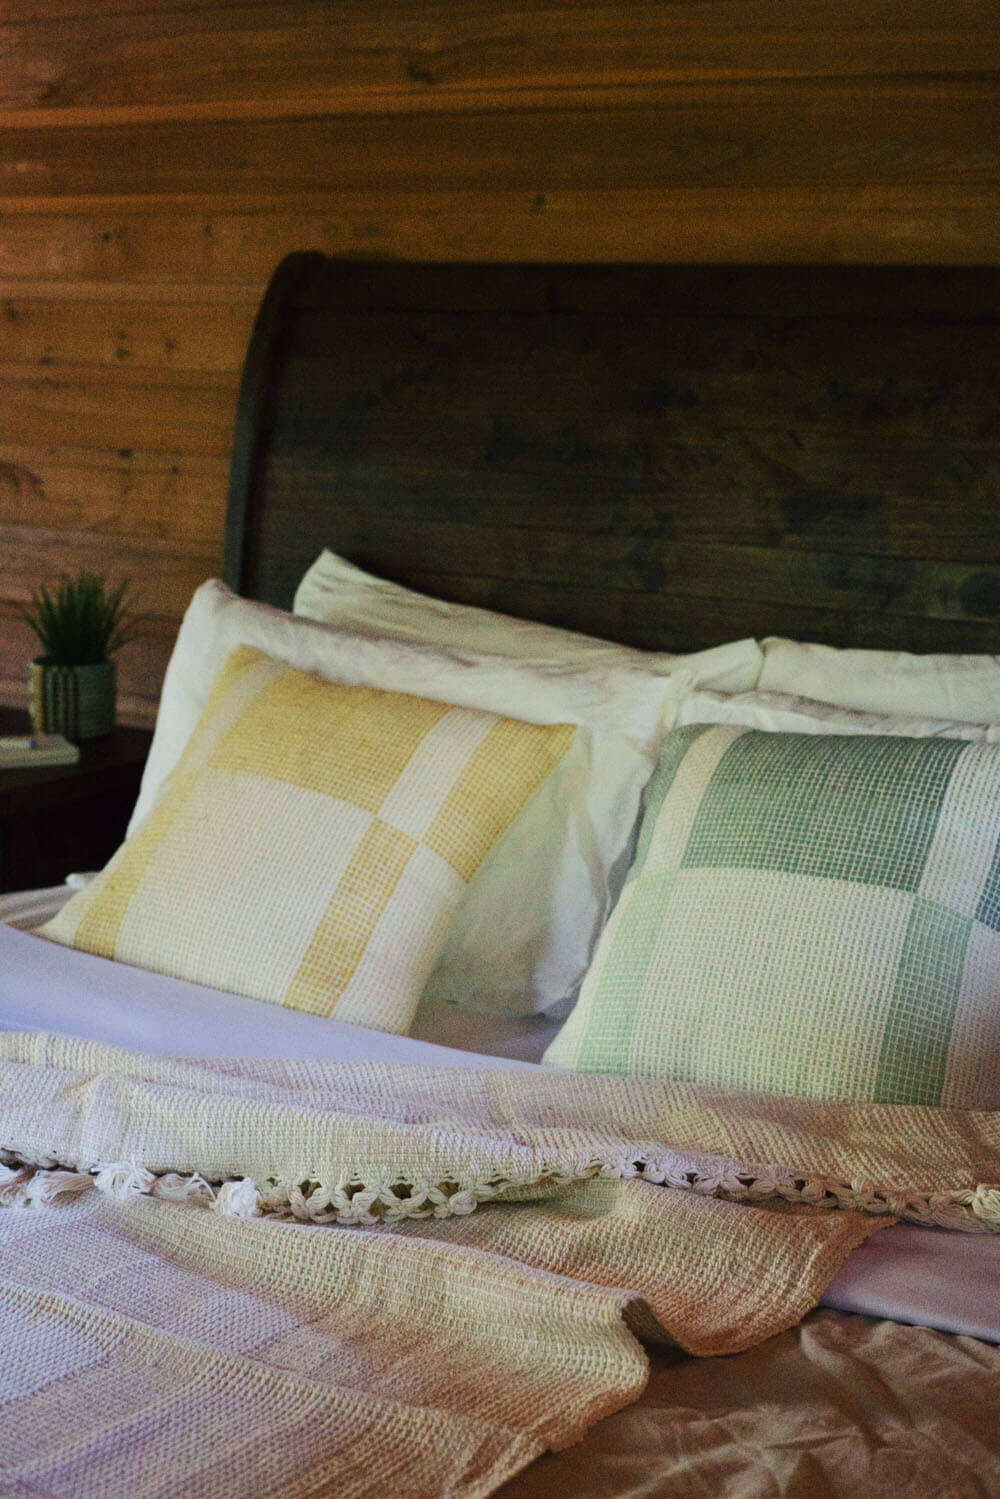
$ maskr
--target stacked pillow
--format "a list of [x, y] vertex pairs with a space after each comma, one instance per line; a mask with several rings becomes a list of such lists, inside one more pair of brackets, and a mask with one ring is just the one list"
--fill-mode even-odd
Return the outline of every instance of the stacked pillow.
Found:
[[[218, 581], [202, 586], [187, 612], [166, 677], [157, 728], [128, 840], [106, 871], [44, 930], [50, 938], [245, 994], [378, 1028], [406, 1031], [419, 999], [505, 1014], [566, 1013], [585, 976], [579, 1003], [546, 1055], [548, 1063], [803, 1095], [992, 1107], [1000, 1102], [1000, 747], [1000, 658], [843, 651], [779, 640], [744, 641], [683, 657], [646, 652], [424, 596], [372, 577], [327, 551], [302, 579], [293, 616], [238, 599]], [[648, 782], [638, 848], [631, 857], [640, 797]]]
[[665, 676], [685, 672], [685, 681], [721, 692], [739, 692], [755, 686], [764, 661], [760, 647], [750, 638], [689, 654], [649, 653], [574, 632], [476, 607], [438, 600], [369, 574], [327, 549], [306, 572], [296, 592], [293, 607], [295, 614], [379, 639], [391, 638], [514, 659], [618, 672], [624, 665]]
[[1000, 658], [844, 650], [774, 638], [763, 641], [763, 667], [756, 688], [740, 693], [692, 692], [683, 699], [648, 790], [636, 856], [573, 1013], [546, 1054], [547, 1063], [587, 1070], [636, 1073], [793, 1095], [994, 1108], [1000, 1104], [1000, 748]]
[[907, 652], [844, 649], [771, 637], [762, 641], [763, 663], [757, 686], [761, 691], [792, 694], [857, 711], [982, 724], [1000, 724], [1000, 655], [912, 654]]
[[[434, 911], [425, 910], [428, 936], [414, 946], [411, 927], [391, 921], [404, 907], [390, 901], [376, 934], [382, 952], [394, 944], [401, 957], [393, 982], [405, 984], [406, 997], [395, 1009], [345, 991], [331, 1010], [333, 987], [305, 1003], [363, 1024], [405, 1029], [421, 987], [429, 1002], [457, 1003], [509, 1015], [569, 1005], [618, 891], [643, 789], [676, 706], [679, 680], [643, 654], [569, 636], [542, 660], [433, 645], [336, 628], [241, 600], [215, 580], [198, 589], [183, 623], [165, 680], [154, 739], [126, 845], [95, 887], [70, 901], [46, 936], [275, 1002], [299, 1003], [294, 976], [320, 926], [309, 915], [335, 901], [351, 837], [344, 822], [362, 813], [409, 835], [442, 796], [460, 802], [474, 856], [460, 860], [461, 891], [438, 865]], [[383, 783], [360, 805], [337, 766], [367, 763], [381, 742], [414, 744], [397, 784]], [[341, 824], [323, 876], [305, 805], [323, 792], [307, 765], [321, 762], [312, 716], [337, 749], [321, 761], [338, 792], [317, 813], [316, 828], [335, 815]], [[460, 766], [457, 747], [444, 752], [440, 729], [413, 737], [418, 700], [444, 716], [464, 745], [479, 744], [474, 767], [452, 794], [443, 778], [449, 766]], [[323, 696], [324, 683], [384, 693], [377, 731], [341, 696]], [[265, 982], [266, 950], [289, 921], [299, 935]], [[186, 880], [201, 893], [178, 925], [168, 914]], [[540, 745], [532, 753], [543, 775], [518, 768], [528, 742]], [[495, 749], [517, 742], [514, 770]], [[356, 896], [369, 912], [380, 897], [369, 890]], [[333, 733], [340, 718], [355, 725], [356, 735]], [[247, 646], [267, 659], [259, 661], [231, 653]], [[292, 747], [288, 766], [271, 747]], [[525, 727], [553, 729], [554, 736], [525, 734]], [[232, 955], [216, 963], [212, 947]]]
[[887, 714], [859, 710], [789, 694], [757, 689], [739, 693], [692, 691], [682, 698], [674, 721], [676, 726], [700, 723], [731, 723], [777, 732], [794, 732], [816, 734], [867, 735], [878, 734], [916, 738], [956, 738], [979, 742], [1000, 740], [1000, 726], [915, 715], [911, 713]]

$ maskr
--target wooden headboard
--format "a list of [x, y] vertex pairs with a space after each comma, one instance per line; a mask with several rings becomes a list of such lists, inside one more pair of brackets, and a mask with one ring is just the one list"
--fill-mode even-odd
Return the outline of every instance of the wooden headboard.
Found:
[[814, 267], [468, 265], [360, 262], [305, 253], [287, 258], [275, 274], [258, 316], [242, 383], [227, 519], [226, 578], [240, 593], [288, 607], [300, 574], [326, 545], [368, 570], [437, 596], [486, 606], [650, 648], [693, 649], [745, 635], [784, 634], [842, 645], [995, 652], [1000, 649], [1000, 277], [994, 269]]

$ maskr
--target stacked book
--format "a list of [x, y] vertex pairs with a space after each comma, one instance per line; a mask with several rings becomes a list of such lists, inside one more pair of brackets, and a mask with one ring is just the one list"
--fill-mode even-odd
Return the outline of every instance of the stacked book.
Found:
[[0, 737], [0, 769], [53, 766], [75, 764], [79, 759], [79, 748], [60, 734], [40, 734], [31, 736]]

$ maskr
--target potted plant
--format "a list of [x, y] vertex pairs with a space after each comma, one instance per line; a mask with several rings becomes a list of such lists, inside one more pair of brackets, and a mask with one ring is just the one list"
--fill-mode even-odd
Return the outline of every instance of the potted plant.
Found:
[[82, 568], [74, 578], [64, 574], [53, 591], [43, 585], [32, 593], [33, 609], [22, 616], [37, 635], [43, 651], [29, 666], [29, 705], [34, 733], [60, 733], [72, 741], [93, 738], [110, 732], [114, 726], [116, 695], [116, 651], [135, 634], [129, 619], [128, 579], [109, 589], [100, 574]]

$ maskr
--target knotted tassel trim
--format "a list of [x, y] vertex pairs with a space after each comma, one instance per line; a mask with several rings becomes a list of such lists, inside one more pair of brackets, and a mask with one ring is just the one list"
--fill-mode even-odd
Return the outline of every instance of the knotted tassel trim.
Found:
[[720, 1161], [717, 1172], [674, 1155], [652, 1159], [584, 1157], [539, 1167], [531, 1174], [474, 1179], [457, 1175], [434, 1182], [405, 1179], [395, 1173], [350, 1173], [331, 1185], [308, 1177], [294, 1183], [233, 1179], [212, 1185], [199, 1174], [155, 1173], [132, 1161], [95, 1166], [86, 1172], [48, 1158], [28, 1161], [2, 1150], [0, 1169], [0, 1206], [40, 1206], [93, 1187], [120, 1200], [146, 1194], [169, 1201], [186, 1201], [230, 1217], [268, 1216], [317, 1224], [371, 1226], [409, 1219], [444, 1218], [472, 1213], [479, 1205], [539, 1185], [557, 1188], [593, 1177], [642, 1180], [665, 1187], [737, 1202], [760, 1203], [776, 1200], [899, 1218], [904, 1221], [971, 1232], [1000, 1232], [1000, 1183], [930, 1194], [882, 1188], [870, 1181], [807, 1177], [784, 1167], [743, 1167]]

